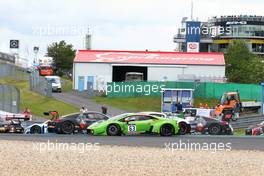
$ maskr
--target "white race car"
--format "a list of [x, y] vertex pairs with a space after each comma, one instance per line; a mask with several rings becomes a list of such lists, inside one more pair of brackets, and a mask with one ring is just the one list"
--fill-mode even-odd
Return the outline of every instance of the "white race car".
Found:
[[35, 122], [31, 121], [23, 122], [22, 125], [24, 129], [24, 134], [43, 134], [48, 133], [48, 122], [50, 122], [50, 120], [48, 120], [44, 122]]
[[180, 128], [179, 133], [181, 135], [189, 134], [191, 131], [191, 126], [189, 121], [185, 119], [181, 118], [180, 119], [177, 115], [173, 114], [168, 114], [168, 115], [164, 113], [158, 112], [139, 112], [143, 114], [158, 116], [159, 117], [161, 117], [175, 119], [177, 122]]

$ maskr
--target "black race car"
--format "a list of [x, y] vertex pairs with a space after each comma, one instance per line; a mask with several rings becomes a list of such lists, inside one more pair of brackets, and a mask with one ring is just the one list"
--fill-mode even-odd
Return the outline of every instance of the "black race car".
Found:
[[4, 120], [0, 118], [1, 119], [0, 122], [0, 132], [5, 133], [23, 133], [24, 131], [24, 129], [21, 123], [21, 118], [18, 118], [12, 117], [12, 119], [7, 119], [7, 121]]
[[197, 133], [215, 135], [232, 135], [233, 133], [233, 129], [231, 125], [228, 122], [220, 120], [214, 118], [204, 117], [197, 117], [194, 119], [195, 120], [190, 122], [192, 129], [193, 132]]
[[106, 120], [110, 118], [108, 116], [98, 112], [89, 111], [82, 114], [80, 113], [68, 114], [70, 115], [63, 116], [59, 118], [58, 116], [54, 115], [56, 111], [52, 111], [52, 112], [47, 113], [43, 113], [46, 115], [50, 114], [51, 115], [54, 117], [49, 123], [48, 121], [48, 132], [52, 133], [53, 132], [61, 134], [68, 134], [77, 133], [81, 132], [84, 133], [87, 131], [87, 127], [93, 123], [98, 121], [101, 120]]

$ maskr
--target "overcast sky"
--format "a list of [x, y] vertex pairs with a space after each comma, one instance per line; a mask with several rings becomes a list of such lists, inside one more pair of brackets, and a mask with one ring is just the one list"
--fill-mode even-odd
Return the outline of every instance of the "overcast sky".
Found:
[[[171, 51], [175, 49], [175, 45], [173, 42], [173, 38], [180, 24], [182, 17], [190, 17], [191, 5], [191, 0], [92, 0], [9, 0], [0, 0], [0, 51], [9, 52], [9, 39], [19, 39], [21, 44], [20, 51], [21, 55], [28, 55], [32, 58], [32, 50], [33, 46], [40, 46], [40, 55], [45, 54], [47, 46], [53, 42], [64, 40], [69, 43], [73, 44], [75, 49], [84, 49], [84, 36], [89, 26], [92, 37], [92, 49], [137, 50], [156, 50]], [[193, 0], [194, 4], [194, 16], [204, 21], [213, 16], [246, 14], [251, 15], [264, 15], [264, 0]]]

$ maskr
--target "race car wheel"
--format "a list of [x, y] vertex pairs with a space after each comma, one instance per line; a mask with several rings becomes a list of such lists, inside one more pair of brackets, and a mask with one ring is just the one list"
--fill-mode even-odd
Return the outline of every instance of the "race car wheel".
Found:
[[117, 136], [121, 134], [121, 130], [119, 126], [120, 125], [112, 124], [108, 126], [107, 129], [107, 135], [112, 136]]
[[74, 131], [74, 124], [73, 123], [69, 121], [64, 121], [66, 122], [62, 122], [61, 127], [61, 132], [65, 134], [72, 134]]
[[190, 132], [190, 126], [184, 122], [180, 122], [179, 125], [180, 129], [178, 133], [180, 134], [178, 135], [184, 135]]
[[245, 135], [252, 135], [252, 129], [251, 128], [247, 128], [245, 131]]
[[164, 124], [166, 125], [162, 125], [160, 131], [160, 135], [163, 136], [172, 136], [174, 134], [175, 130], [173, 126], [169, 124]]
[[30, 128], [30, 134], [41, 134], [41, 127], [37, 126], [34, 126]]
[[218, 124], [213, 124], [209, 126], [208, 129], [208, 133], [211, 135], [219, 135], [221, 132], [221, 126]]

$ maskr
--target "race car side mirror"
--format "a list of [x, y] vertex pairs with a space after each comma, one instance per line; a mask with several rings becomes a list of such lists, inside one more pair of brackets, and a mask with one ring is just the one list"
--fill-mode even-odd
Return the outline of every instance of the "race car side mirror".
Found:
[[49, 116], [51, 114], [48, 112], [44, 112], [42, 113], [46, 116]]

